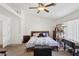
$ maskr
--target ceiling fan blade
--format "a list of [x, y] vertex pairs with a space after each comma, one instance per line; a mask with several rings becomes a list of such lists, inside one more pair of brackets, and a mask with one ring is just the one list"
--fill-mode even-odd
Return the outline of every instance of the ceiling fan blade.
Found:
[[45, 6], [46, 7], [57, 5], [54, 3], [52, 3]]
[[44, 11], [49, 12], [49, 10], [45, 9], [44, 10]]
[[44, 4], [42, 3], [38, 3], [40, 8], [40, 6], [44, 6]]
[[39, 7], [29, 7], [29, 9], [37, 9]]
[[36, 12], [39, 13], [41, 11], [39, 10]]

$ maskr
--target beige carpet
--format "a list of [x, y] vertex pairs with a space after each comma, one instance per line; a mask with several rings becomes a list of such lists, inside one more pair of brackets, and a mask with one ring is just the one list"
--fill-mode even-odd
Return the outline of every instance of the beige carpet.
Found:
[[[16, 45], [10, 45], [5, 48], [4, 49], [7, 50], [7, 56], [33, 56], [34, 55], [33, 51], [31, 51], [27, 52], [26, 49], [25, 44], [18, 44]], [[52, 51], [52, 56], [71, 56], [68, 52], [63, 50], [64, 49], [59, 49], [58, 53], [57, 51]], [[2, 48], [0, 47], [0, 50], [4, 48]], [[3, 55], [1, 54], [0, 54], [1, 57]]]

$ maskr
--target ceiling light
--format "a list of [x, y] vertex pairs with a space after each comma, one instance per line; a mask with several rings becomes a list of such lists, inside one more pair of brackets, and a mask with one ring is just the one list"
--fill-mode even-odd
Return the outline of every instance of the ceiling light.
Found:
[[43, 10], [47, 8], [43, 7], [39, 7], [38, 10], [45, 11]]

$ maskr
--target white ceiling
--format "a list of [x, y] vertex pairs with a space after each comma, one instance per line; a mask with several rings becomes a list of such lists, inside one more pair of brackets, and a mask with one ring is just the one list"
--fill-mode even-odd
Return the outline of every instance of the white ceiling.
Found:
[[[24, 13], [28, 13], [34, 15], [38, 17], [41, 17], [51, 19], [56, 19], [61, 18], [79, 9], [79, 3], [56, 3], [56, 5], [54, 6], [49, 7], [48, 10], [51, 10], [49, 11], [51, 12], [47, 13], [43, 11], [42, 11], [38, 14], [37, 15], [37, 10], [35, 9], [29, 9], [29, 7], [39, 6], [37, 5], [39, 4], [33, 3], [7, 3], [7, 5], [15, 11], [18, 11], [20, 14], [21, 9], [22, 11], [23, 9]], [[45, 4], [47, 4], [46, 2]]]
[[[14, 18], [12, 17], [17, 17], [18, 15], [15, 11], [7, 6], [7, 5], [0, 3], [0, 16], [5, 16], [3, 17], [12, 18], [10, 17]], [[19, 18], [19, 17], [18, 16], [18, 18]]]

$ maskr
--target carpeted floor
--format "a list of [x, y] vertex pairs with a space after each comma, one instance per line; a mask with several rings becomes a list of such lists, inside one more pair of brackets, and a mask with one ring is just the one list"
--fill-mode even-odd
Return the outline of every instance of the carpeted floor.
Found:
[[[28, 51], [27, 53], [26, 49], [25, 44], [18, 44], [16, 45], [10, 45], [5, 48], [1, 48], [0, 46], [0, 51], [1, 49], [4, 50], [4, 49], [7, 50], [7, 56], [33, 56], [34, 55], [33, 51]], [[58, 53], [57, 51], [52, 51], [52, 56], [71, 56], [68, 52], [63, 50], [64, 49], [59, 49]], [[0, 54], [1, 57], [3, 55], [1, 54]]]

